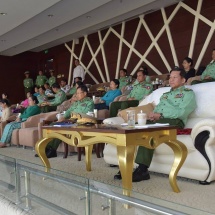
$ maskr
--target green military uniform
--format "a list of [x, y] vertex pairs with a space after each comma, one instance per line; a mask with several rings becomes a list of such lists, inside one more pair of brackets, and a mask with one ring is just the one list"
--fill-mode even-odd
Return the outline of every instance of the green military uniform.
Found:
[[[156, 113], [161, 113], [164, 117], [154, 122], [150, 121], [147, 121], [147, 124], [158, 123], [168, 123], [171, 125], [175, 125], [180, 128], [183, 128], [187, 121], [187, 119], [190, 113], [195, 110], [196, 106], [195, 94], [194, 93], [191, 89], [188, 89], [183, 86], [173, 90], [168, 91], [170, 92], [165, 93], [161, 96], [159, 104], [156, 106], [153, 112]], [[135, 162], [139, 164], [143, 164], [149, 167], [152, 159], [154, 150], [148, 149], [144, 147], [140, 146], [138, 149], [138, 151]]]
[[36, 79], [36, 84], [35, 82], [36, 86], [40, 87], [45, 85], [44, 84], [48, 81], [48, 80], [46, 76], [44, 75], [38, 75]]
[[151, 77], [147, 75], [145, 79], [145, 80], [147, 83], [151, 83]]
[[[201, 76], [201, 81], [196, 80], [192, 81], [191, 85], [192, 83], [192, 85], [200, 83], [210, 82], [214, 82], [215, 80], [215, 61], [212, 61], [211, 63], [207, 65], [206, 69], [204, 71]], [[210, 76], [212, 78], [210, 79], [204, 79], [206, 76]]]
[[44, 102], [48, 100], [48, 97], [44, 94], [42, 95], [38, 95], [37, 97], [38, 101], [38, 105], [39, 105]]
[[70, 89], [69, 94], [73, 95], [74, 94], [75, 94], [77, 89], [76, 88], [75, 86]]
[[132, 85], [133, 88], [129, 94], [128, 93], [127, 99], [131, 98], [135, 98], [135, 99], [140, 101], [142, 99], [146, 96], [150, 94], [153, 90], [153, 86], [145, 81], [143, 82], [139, 82], [136, 80]]
[[122, 110], [123, 110], [130, 107], [134, 107], [138, 106], [140, 100], [144, 98], [146, 96], [150, 94], [153, 90], [153, 85], [150, 84], [145, 82], [140, 82], [140, 83], [136, 80], [132, 86], [133, 86], [133, 88], [129, 94], [128, 93], [127, 99], [131, 98], [135, 98], [135, 100], [127, 101], [119, 101], [111, 103], [109, 110], [110, 110], [110, 117], [116, 117], [119, 109]]
[[51, 76], [48, 81], [49, 85], [52, 86], [55, 82], [56, 84], [56, 78], [57, 77]]
[[41, 112], [45, 113], [47, 112], [54, 111], [58, 108], [56, 107], [61, 104], [67, 99], [66, 96], [65, 92], [61, 90], [60, 90], [55, 94], [55, 98], [49, 101], [50, 105], [51, 106], [45, 106], [41, 107]]
[[128, 76], [126, 77], [121, 77], [119, 80], [120, 83], [119, 86], [120, 91], [124, 86], [128, 85], [129, 81], [129, 77]]
[[23, 83], [25, 91], [25, 96], [27, 93], [28, 92], [32, 92], [34, 84], [33, 81], [33, 79], [29, 78], [25, 78], [23, 81]]
[[[67, 119], [70, 118], [72, 112], [83, 114], [86, 114], [88, 112], [92, 112], [94, 108], [94, 103], [92, 99], [88, 97], [85, 98], [79, 101], [74, 102], [69, 109], [65, 112], [64, 117], [65, 118]], [[62, 141], [58, 139], [53, 139], [47, 146], [47, 148], [52, 148], [56, 150], [58, 150], [57, 149], [59, 145]]]

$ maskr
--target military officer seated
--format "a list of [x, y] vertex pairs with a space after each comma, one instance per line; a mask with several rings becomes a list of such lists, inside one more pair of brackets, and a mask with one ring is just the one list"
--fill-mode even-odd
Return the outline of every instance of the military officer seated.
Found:
[[117, 114], [119, 109], [123, 110], [129, 107], [134, 107], [138, 105], [140, 100], [144, 98], [148, 95], [153, 91], [153, 86], [145, 81], [146, 75], [145, 77], [144, 71], [140, 70], [138, 70], [137, 75], [137, 79], [133, 84], [132, 86], [133, 88], [126, 98], [126, 101], [121, 101], [113, 102], [110, 107], [110, 117], [115, 117]]
[[62, 104], [66, 99], [66, 95], [65, 92], [60, 89], [60, 85], [58, 83], [54, 83], [52, 86], [52, 90], [55, 94], [55, 98], [49, 101], [44, 102], [40, 105], [41, 107], [41, 111], [42, 113], [46, 113], [51, 111], [55, 111], [56, 110], [58, 105]]
[[[85, 114], [88, 112], [92, 112], [94, 108], [94, 103], [92, 99], [88, 97], [87, 96], [88, 91], [86, 86], [84, 85], [80, 85], [77, 89], [76, 95], [77, 101], [72, 104], [69, 109], [65, 112], [64, 116], [59, 119], [58, 122], [61, 122], [65, 120], [70, 118], [72, 112], [78, 113], [81, 114]], [[59, 145], [62, 141], [58, 139], [55, 139], [50, 142], [49, 143], [46, 148], [46, 154], [48, 158], [55, 157], [57, 157], [57, 153], [56, 151]], [[35, 156], [38, 157], [37, 153]]]
[[[169, 83], [171, 87], [170, 91], [162, 95], [158, 104], [154, 109], [152, 113], [149, 113], [147, 117], [148, 117], [147, 124], [160, 123], [169, 123], [170, 125], [174, 125], [179, 128], [183, 128], [185, 124], [190, 113], [196, 108], [196, 104], [195, 95], [193, 91], [184, 87], [184, 84], [186, 80], [186, 72], [176, 66], [174, 69], [170, 71], [170, 76]], [[133, 171], [132, 180], [133, 182], [137, 182], [150, 179], [150, 174], [149, 176], [148, 168], [150, 165], [153, 156], [154, 150], [139, 146], [135, 162], [140, 165]], [[119, 171], [114, 177], [114, 179], [121, 179], [121, 175]]]

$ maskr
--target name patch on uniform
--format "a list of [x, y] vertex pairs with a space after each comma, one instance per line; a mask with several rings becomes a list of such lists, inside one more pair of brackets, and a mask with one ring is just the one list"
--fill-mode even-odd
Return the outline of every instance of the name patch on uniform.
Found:
[[181, 94], [177, 94], [176, 93], [175, 98], [182, 98], [184, 96], [183, 93], [179, 93]]
[[150, 86], [142, 86], [142, 88], [146, 88], [147, 90], [151, 89]]

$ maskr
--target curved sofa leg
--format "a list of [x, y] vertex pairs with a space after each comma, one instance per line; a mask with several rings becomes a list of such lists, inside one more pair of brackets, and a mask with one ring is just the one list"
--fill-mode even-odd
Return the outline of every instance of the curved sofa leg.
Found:
[[194, 145], [197, 150], [201, 153], [206, 160], [208, 164], [209, 168], [209, 173], [205, 180], [203, 181], [198, 182], [203, 185], [208, 185], [211, 183], [206, 181], [209, 176], [211, 172], [211, 162], [207, 154], [205, 149], [205, 145], [210, 135], [210, 132], [206, 130], [207, 131], [203, 131], [198, 134], [195, 139]]
[[211, 182], [203, 181], [199, 181], [199, 184], [204, 185], [210, 185]]

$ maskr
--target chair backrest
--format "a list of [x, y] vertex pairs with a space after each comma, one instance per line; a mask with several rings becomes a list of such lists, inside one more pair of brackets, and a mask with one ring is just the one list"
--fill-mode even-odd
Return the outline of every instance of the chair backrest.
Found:
[[104, 82], [106, 83], [101, 83], [92, 85], [89, 90], [89, 92], [93, 92], [98, 91], [96, 90], [100, 87], [109, 87], [110, 83], [111, 82]]

